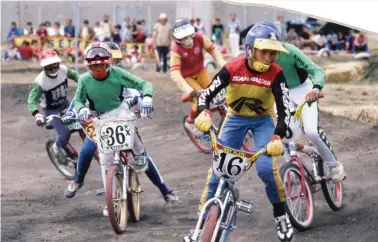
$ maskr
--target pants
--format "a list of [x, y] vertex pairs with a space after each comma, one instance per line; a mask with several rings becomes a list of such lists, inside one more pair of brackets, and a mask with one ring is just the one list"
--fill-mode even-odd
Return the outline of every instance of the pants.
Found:
[[[79, 155], [77, 167], [77, 174], [74, 180], [78, 183], [82, 183], [89, 168], [95, 152], [97, 148], [95, 143], [87, 137], [84, 141], [82, 148]], [[148, 158], [148, 168], [145, 173], [154, 185], [157, 186], [163, 196], [166, 196], [169, 192], [167, 187], [156, 166], [151, 157], [146, 154]], [[100, 153], [100, 160], [102, 176], [104, 187], [105, 189], [105, 172], [112, 163], [113, 156], [104, 155]], [[142, 151], [139, 153], [133, 150], [134, 154], [140, 154], [146, 151], [144, 149], [142, 145]], [[138, 140], [137, 146], [142, 144], [138, 136], [136, 136]]]
[[[324, 162], [325, 162], [330, 166], [336, 166], [337, 159], [329, 142], [324, 131], [320, 129], [319, 122], [319, 113], [318, 102], [314, 102], [310, 107], [308, 105], [304, 105], [302, 112], [303, 130], [306, 136], [312, 143]], [[307, 79], [304, 83], [296, 87], [289, 90], [290, 96], [290, 108], [293, 112], [297, 106], [301, 102], [305, 99], [305, 95], [312, 90], [313, 85], [311, 80]]]
[[[198, 91], [206, 89], [209, 85], [210, 85], [211, 81], [209, 77], [208, 73], [206, 69], [202, 69], [200, 72], [195, 75], [187, 77], [185, 77], [185, 81], [194, 89]], [[189, 114], [189, 118], [191, 119], [195, 119], [198, 115], [197, 110], [197, 99], [194, 99], [193, 102], [191, 110]]]
[[[169, 51], [169, 46], [157, 46], [157, 50], [159, 57], [160, 62], [163, 61], [163, 65], [162, 68], [164, 73], [168, 72], [167, 71], [167, 58]], [[160, 63], [156, 63], [156, 72], [160, 72], [161, 70]]]
[[240, 37], [239, 33], [230, 33], [229, 38], [229, 42], [231, 50], [231, 53], [233, 57], [237, 57], [236, 56], [240, 49], [240, 47], [239, 43]]
[[[57, 132], [58, 136], [55, 143], [58, 148], [62, 148], [67, 145], [70, 139], [71, 135], [71, 133], [69, 129], [66, 125], [62, 124], [60, 120], [58, 119], [52, 119], [51, 123], [56, 132]], [[70, 103], [67, 99], [66, 99], [64, 103], [59, 108], [55, 109], [46, 109], [42, 108], [45, 117], [50, 116], [48, 115], [58, 114], [69, 107]]]
[[[251, 118], [233, 115], [231, 115], [226, 117], [223, 125], [220, 131], [219, 138], [221, 143], [224, 145], [234, 149], [241, 149], [244, 138], [248, 130], [251, 130], [254, 138], [255, 145], [255, 149], [259, 150], [260, 149], [267, 145], [274, 133], [275, 123], [271, 116], [266, 116]], [[275, 162], [272, 158], [265, 155], [263, 155], [257, 159], [255, 163], [258, 175], [265, 184], [266, 193], [272, 205], [281, 203], [285, 201], [285, 191]], [[214, 196], [219, 182], [219, 180], [212, 172], [212, 168], [210, 168], [208, 174], [204, 192], [201, 198], [200, 204], [200, 208], [203, 206], [205, 202]]]

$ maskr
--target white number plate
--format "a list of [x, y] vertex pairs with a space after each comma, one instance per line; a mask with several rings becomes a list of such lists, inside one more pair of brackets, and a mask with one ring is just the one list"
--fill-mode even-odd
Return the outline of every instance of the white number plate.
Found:
[[134, 121], [120, 120], [96, 120], [95, 122], [97, 143], [100, 150], [105, 153], [132, 149], [134, 143], [135, 123]]

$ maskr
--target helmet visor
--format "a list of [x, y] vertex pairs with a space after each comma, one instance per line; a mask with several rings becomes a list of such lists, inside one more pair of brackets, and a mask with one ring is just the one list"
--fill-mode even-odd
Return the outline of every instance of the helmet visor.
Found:
[[255, 41], [254, 46], [254, 48], [262, 50], [272, 50], [282, 52], [286, 54], [290, 54], [289, 53], [284, 47], [280, 41], [269, 39], [261, 39], [257, 38]]
[[102, 59], [106, 59], [111, 57], [110, 54], [106, 49], [102, 48], [92, 48], [86, 53], [85, 58], [86, 59], [93, 59], [97, 58]]

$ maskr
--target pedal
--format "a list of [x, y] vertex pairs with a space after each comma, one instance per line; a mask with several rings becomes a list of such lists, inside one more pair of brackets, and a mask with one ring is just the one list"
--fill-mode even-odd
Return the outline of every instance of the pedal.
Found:
[[248, 213], [250, 213], [250, 214], [254, 212], [254, 205], [252, 203], [242, 200], [237, 202], [236, 203], [238, 210]]
[[105, 195], [105, 191], [103, 188], [101, 189], [96, 190], [96, 194], [97, 196], [101, 196]]

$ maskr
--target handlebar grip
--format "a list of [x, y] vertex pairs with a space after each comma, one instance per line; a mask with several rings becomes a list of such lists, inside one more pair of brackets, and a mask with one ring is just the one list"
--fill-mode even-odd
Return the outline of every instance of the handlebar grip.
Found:
[[318, 96], [318, 98], [324, 98], [324, 93], [322, 92], [320, 92]]

